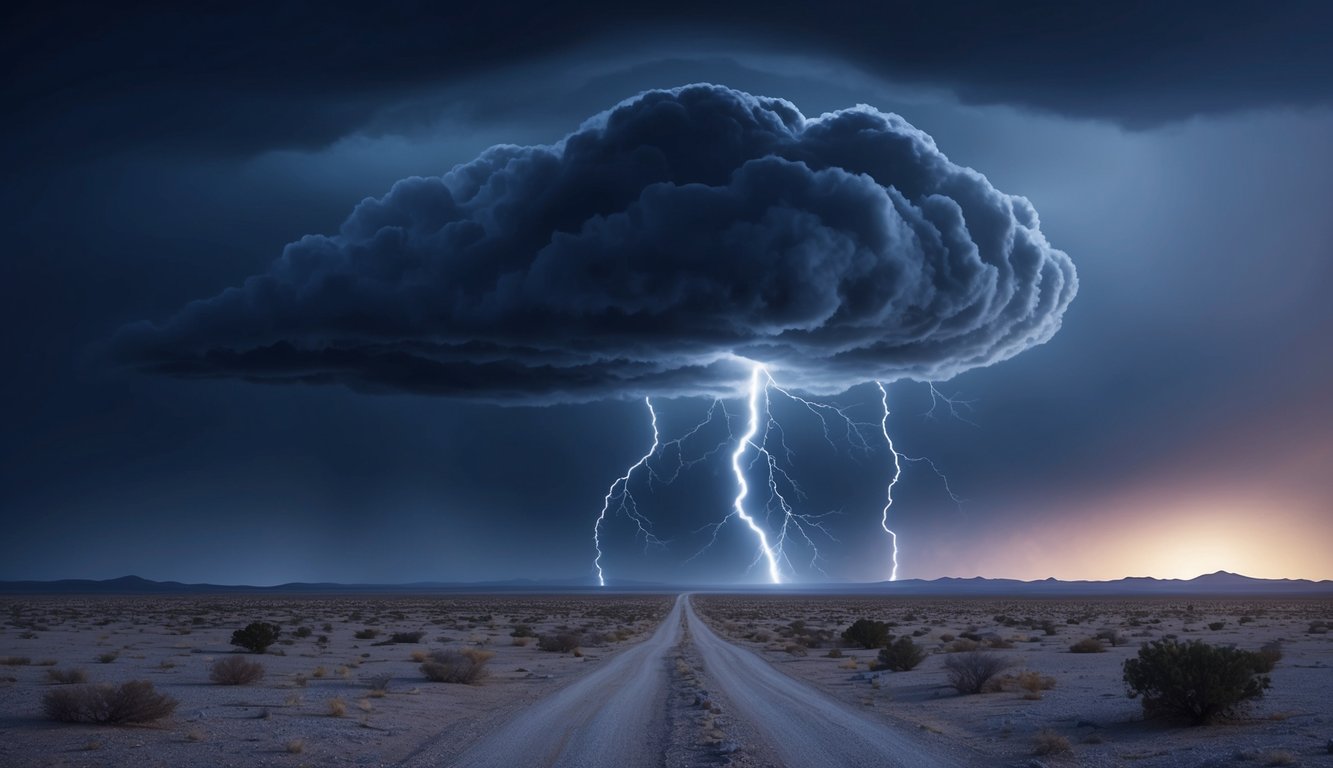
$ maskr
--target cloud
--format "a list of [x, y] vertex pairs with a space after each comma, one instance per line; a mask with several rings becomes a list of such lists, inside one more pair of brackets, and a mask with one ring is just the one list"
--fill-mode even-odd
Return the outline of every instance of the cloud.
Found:
[[898, 117], [861, 106], [807, 119], [792, 104], [707, 84], [641, 94], [591, 119], [556, 145], [493, 147], [443, 176], [403, 179], [381, 198], [363, 200], [334, 236], [310, 235], [290, 244], [268, 270], [210, 299], [190, 303], [160, 326], [144, 322], [122, 328], [113, 342], [118, 358], [142, 369], [185, 377], [223, 377], [275, 383], [341, 384], [362, 391], [420, 393], [499, 402], [540, 403], [645, 395], [733, 394], [754, 360], [765, 364], [787, 385], [827, 395], [868, 380], [942, 379], [1008, 358], [1052, 337], [1077, 289], [1076, 271], [1066, 254], [1049, 246], [1028, 200], [996, 191], [980, 173], [950, 163], [928, 136]]

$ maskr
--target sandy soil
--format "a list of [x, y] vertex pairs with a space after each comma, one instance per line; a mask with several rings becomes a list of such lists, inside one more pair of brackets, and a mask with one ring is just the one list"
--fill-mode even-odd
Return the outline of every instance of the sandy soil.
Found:
[[[12, 598], [0, 600], [0, 761], [5, 768], [71, 766], [216, 766], [395, 765], [427, 750], [444, 763], [519, 709], [541, 699], [643, 639], [660, 624], [673, 602], [672, 596], [562, 596], [492, 597], [252, 597]], [[112, 683], [144, 678], [180, 702], [173, 717], [151, 725], [116, 727], [48, 722], [42, 715], [42, 696], [60, 686], [49, 681], [49, 672], [83, 669], [92, 683]], [[208, 671], [215, 660], [232, 654], [231, 633], [252, 621], [271, 621], [283, 627], [282, 638], [264, 656], [246, 655], [266, 666], [265, 678], [247, 686], [211, 684]], [[487, 677], [477, 686], [426, 681], [413, 654], [437, 649], [466, 647], [494, 650]], [[539, 651], [535, 639], [511, 637], [518, 625], [528, 625], [533, 634], [580, 633], [587, 639], [577, 654]], [[382, 644], [393, 632], [426, 632], [418, 644]], [[370, 678], [389, 675], [387, 693], [372, 691]]]
[[[693, 604], [718, 632], [759, 654], [783, 672], [881, 716], [884, 722], [936, 733], [988, 758], [984, 765], [1144, 766], [1333, 765], [1333, 634], [1311, 624], [1333, 621], [1333, 599], [1062, 600], [854, 598], [702, 595]], [[1243, 719], [1219, 725], [1190, 728], [1143, 720], [1139, 702], [1127, 698], [1121, 677], [1123, 661], [1135, 655], [1141, 642], [1171, 635], [1252, 649], [1280, 639], [1284, 655], [1271, 675], [1272, 689]], [[979, 645], [1011, 661], [1010, 675], [1026, 669], [1054, 679], [1052, 688], [1032, 693], [1011, 685], [999, 692], [962, 697], [948, 686], [943, 661], [965, 633], [978, 638]], [[933, 652], [917, 669], [906, 672], [868, 672], [877, 651], [847, 647], [838, 637], [858, 617], [892, 622], [892, 632], [911, 636]], [[1071, 653], [1072, 643], [1101, 633], [1116, 634], [1119, 643], [1100, 653]], [[1068, 742], [1068, 750], [1036, 755], [1041, 731]]]

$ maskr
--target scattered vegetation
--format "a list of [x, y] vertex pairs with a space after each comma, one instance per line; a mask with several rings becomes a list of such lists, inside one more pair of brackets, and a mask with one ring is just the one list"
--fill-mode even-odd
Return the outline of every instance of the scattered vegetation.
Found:
[[1071, 745], [1068, 739], [1052, 730], [1047, 729], [1039, 732], [1034, 736], [1033, 754], [1039, 756], [1066, 754], [1072, 751]]
[[391, 644], [412, 644], [419, 643], [426, 635], [426, 631], [411, 631], [409, 632], [396, 632], [391, 635], [388, 641]]
[[962, 695], [978, 694], [987, 689], [992, 679], [1011, 664], [1007, 660], [995, 654], [981, 651], [972, 651], [952, 655], [945, 659], [944, 666], [946, 670], [949, 684]]
[[281, 633], [281, 628], [276, 624], [265, 622], [252, 622], [243, 629], [234, 631], [231, 640], [231, 644], [245, 649], [252, 653], [262, 654], [277, 641]]
[[572, 652], [581, 646], [583, 642], [582, 636], [574, 633], [558, 633], [543, 635], [538, 638], [538, 648], [543, 651], [554, 652]]
[[1183, 718], [1194, 724], [1204, 724], [1232, 715], [1247, 701], [1261, 697], [1270, 684], [1269, 678], [1257, 671], [1266, 662], [1258, 653], [1232, 648], [1214, 646], [1199, 640], [1180, 642], [1173, 640], [1159, 640], [1143, 645], [1137, 657], [1124, 662], [1124, 679], [1131, 698], [1141, 697], [1145, 715]]
[[52, 669], [48, 669], [46, 673], [48, 681], [57, 684], [80, 684], [88, 682], [88, 677], [86, 672], [81, 669], [70, 669], [66, 670]]
[[494, 656], [494, 652], [475, 649], [439, 650], [431, 653], [428, 660], [421, 664], [420, 670], [426, 678], [434, 682], [462, 684], [474, 684], [486, 675], [486, 664]]
[[1070, 646], [1070, 653], [1101, 653], [1106, 651], [1105, 645], [1098, 638], [1085, 638], [1076, 642]]
[[906, 671], [914, 669], [926, 658], [927, 654], [924, 648], [912, 641], [911, 637], [903, 636], [879, 651], [877, 662], [871, 669], [887, 669], [891, 671]]
[[840, 634], [843, 640], [849, 643], [859, 645], [866, 649], [873, 649], [887, 645], [890, 635], [890, 626], [885, 622], [862, 618], [857, 620]]
[[216, 684], [223, 685], [243, 685], [255, 682], [263, 678], [265, 670], [262, 664], [256, 661], [252, 661], [240, 656], [229, 656], [215, 661], [210, 669], [209, 679]]
[[85, 685], [51, 690], [42, 698], [43, 711], [47, 718], [60, 722], [117, 724], [150, 722], [171, 716], [178, 703], [169, 696], [157, 692], [149, 681], [127, 681], [119, 686], [107, 685]]

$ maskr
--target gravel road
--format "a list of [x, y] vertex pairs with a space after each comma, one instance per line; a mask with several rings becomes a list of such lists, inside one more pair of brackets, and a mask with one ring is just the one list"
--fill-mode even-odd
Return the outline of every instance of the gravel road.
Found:
[[705, 676], [732, 701], [732, 714], [747, 723], [763, 740], [765, 749], [790, 768], [836, 768], [910, 766], [914, 768], [961, 765], [957, 757], [942, 754], [942, 749], [892, 729], [888, 724], [784, 674], [759, 657], [720, 638], [697, 615], [687, 601], [684, 610], [694, 644], [703, 661]]
[[[462, 768], [508, 768], [524, 766], [575, 768], [650, 768], [663, 765], [670, 735], [665, 711], [670, 682], [666, 659], [682, 638], [682, 616], [689, 627], [692, 641], [703, 661], [706, 678], [732, 702], [732, 714], [763, 742], [757, 750], [789, 768], [838, 768], [910, 766], [914, 768], [959, 765], [958, 759], [945, 756], [940, 748], [893, 730], [888, 724], [780, 672], [759, 657], [722, 639], [698, 617], [684, 594], [650, 638], [603, 663], [601, 667], [520, 712], [473, 745], [450, 764]], [[431, 765], [429, 754], [421, 754], [411, 765]]]
[[662, 764], [667, 740], [666, 711], [668, 672], [666, 658], [681, 636], [681, 617], [687, 598], [681, 595], [662, 624], [650, 638], [607, 661], [601, 667], [517, 714], [514, 718], [480, 740], [451, 764], [463, 768], [514, 768], [518, 766], [558, 766], [564, 768], [647, 768]]

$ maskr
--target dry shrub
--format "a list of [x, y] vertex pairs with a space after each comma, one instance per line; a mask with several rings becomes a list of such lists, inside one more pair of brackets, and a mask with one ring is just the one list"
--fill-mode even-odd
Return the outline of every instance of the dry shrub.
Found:
[[1281, 641], [1274, 640], [1263, 645], [1259, 651], [1255, 652], [1255, 671], [1259, 673], [1266, 673], [1271, 672], [1278, 662], [1282, 659], [1283, 655], [1282, 645]]
[[560, 633], [551, 635], [542, 635], [538, 640], [538, 648], [543, 651], [554, 652], [570, 652], [582, 645], [582, 636], [572, 633]]
[[1017, 686], [1026, 692], [1025, 698], [1040, 699], [1040, 691], [1049, 690], [1055, 687], [1057, 681], [1054, 677], [1042, 675], [1036, 671], [1024, 670], [1017, 675], [1014, 679]]
[[286, 743], [285, 748], [287, 753], [294, 754], [301, 754], [304, 750], [304, 741], [301, 739], [292, 739]]
[[1047, 729], [1037, 733], [1034, 738], [1033, 754], [1041, 756], [1047, 755], [1066, 754], [1072, 751], [1071, 744], [1067, 738], [1051, 730]]
[[230, 656], [217, 660], [211, 667], [209, 676], [211, 681], [220, 685], [243, 685], [255, 682], [263, 678], [265, 671], [263, 665], [256, 661], [251, 661], [241, 656]]
[[88, 679], [87, 673], [81, 669], [57, 670], [59, 669], [48, 669], [46, 675], [49, 681], [56, 684], [79, 684], [86, 683]]
[[463, 684], [474, 684], [486, 675], [485, 664], [494, 656], [493, 652], [474, 649], [465, 649], [464, 651], [450, 650], [441, 650], [431, 653], [428, 661], [421, 664], [420, 669], [427, 679], [436, 682]]
[[31, 664], [31, 660], [29, 657], [11, 656], [0, 657], [0, 665], [9, 666], [26, 666]]
[[1071, 645], [1070, 650], [1071, 653], [1104, 653], [1106, 649], [1103, 643], [1097, 638], [1084, 638]]
[[172, 715], [178, 703], [170, 697], [156, 691], [150, 681], [127, 681], [119, 686], [105, 685], [87, 685], [51, 690], [43, 698], [43, 711], [48, 718], [60, 722], [102, 723], [137, 723], [154, 721]]
[[338, 697], [328, 701], [327, 711], [329, 716], [334, 717], [343, 717], [346, 713], [346, 701], [340, 697]]
[[968, 653], [975, 652], [980, 646], [978, 642], [967, 638], [960, 638], [950, 643], [945, 649], [947, 653]]
[[985, 690], [992, 679], [1010, 665], [1009, 661], [997, 655], [979, 651], [953, 654], [945, 660], [944, 665], [947, 673], [949, 684], [961, 694], [967, 695], [980, 693]]

